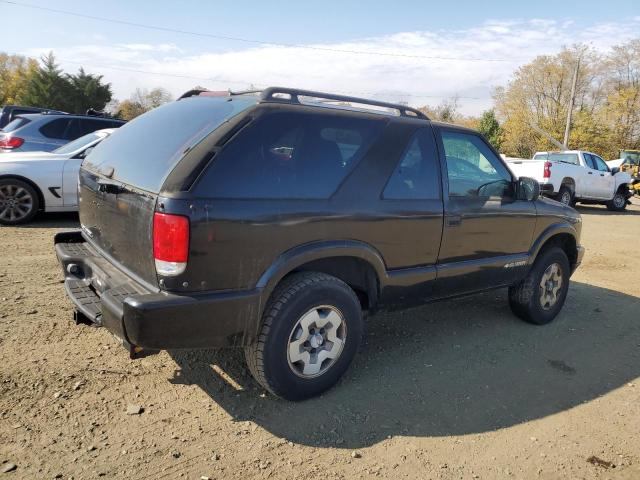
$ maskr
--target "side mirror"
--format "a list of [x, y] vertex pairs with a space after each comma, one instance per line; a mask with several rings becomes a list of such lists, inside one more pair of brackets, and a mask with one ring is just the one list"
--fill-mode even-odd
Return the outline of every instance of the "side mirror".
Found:
[[540, 186], [537, 180], [527, 177], [520, 177], [517, 182], [517, 197], [519, 200], [532, 201], [537, 200], [540, 195]]
[[620, 168], [619, 167], [615, 167], [611, 169], [611, 174], [613, 175], [617, 174], [620, 170]]

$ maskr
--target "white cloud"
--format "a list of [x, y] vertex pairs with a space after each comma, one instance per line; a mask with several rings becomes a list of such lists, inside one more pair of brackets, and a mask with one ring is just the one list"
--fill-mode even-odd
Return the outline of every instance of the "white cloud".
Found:
[[[492, 104], [490, 96], [493, 87], [506, 83], [516, 68], [541, 54], [554, 54], [564, 46], [584, 42], [601, 51], [638, 35], [640, 17], [624, 21], [578, 26], [570, 20], [558, 21], [543, 19], [500, 21], [491, 20], [469, 29], [406, 32], [333, 44], [307, 45], [316, 49], [294, 47], [262, 46], [217, 53], [188, 54], [172, 43], [150, 44], [126, 43], [111, 45], [100, 42], [68, 48], [46, 47], [27, 52], [37, 55], [53, 49], [65, 70], [76, 70], [81, 62], [87, 71], [100, 73], [111, 83], [118, 98], [126, 98], [137, 87], [164, 86], [176, 96], [197, 84], [214, 89], [242, 89], [252, 84], [257, 86], [282, 85], [367, 96], [390, 101], [407, 101], [412, 105], [436, 104], [449, 96], [459, 95], [462, 112], [475, 115]], [[322, 49], [372, 52], [402, 55], [397, 57], [336, 52]], [[487, 61], [464, 61], [469, 58]], [[149, 74], [126, 70], [154, 72]]]

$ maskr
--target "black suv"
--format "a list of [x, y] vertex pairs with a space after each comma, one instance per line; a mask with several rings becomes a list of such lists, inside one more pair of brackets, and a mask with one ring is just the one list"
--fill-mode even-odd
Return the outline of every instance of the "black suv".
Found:
[[582, 260], [583, 249], [579, 244], [582, 217], [570, 207], [538, 197], [539, 189], [534, 179], [516, 179], [499, 156], [480, 134], [468, 129], [430, 121], [423, 113], [410, 107], [280, 87], [261, 91], [216, 96], [211, 92], [192, 91], [176, 101], [156, 109], [119, 128], [87, 157], [80, 171], [80, 231], [56, 234], [56, 253], [64, 270], [66, 291], [77, 308], [76, 320], [105, 326], [135, 357], [145, 350], [234, 346], [244, 347], [251, 373], [268, 391], [294, 401], [313, 396], [332, 386], [346, 370], [358, 348], [363, 331], [363, 311], [404, 307], [437, 299], [508, 286], [510, 305], [517, 316], [536, 324], [549, 323], [564, 304], [570, 276]]

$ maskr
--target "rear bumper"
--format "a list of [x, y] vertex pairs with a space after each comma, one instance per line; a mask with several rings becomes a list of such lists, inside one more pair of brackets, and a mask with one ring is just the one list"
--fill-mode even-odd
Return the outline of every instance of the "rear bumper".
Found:
[[544, 183], [546, 184], [540, 184], [540, 188], [541, 194], [549, 196], [554, 195], [554, 193], [555, 193], [553, 184], [549, 183]]
[[78, 311], [95, 324], [104, 327], [112, 333], [127, 347], [133, 351], [137, 347], [152, 349], [200, 348], [249, 345], [255, 337], [260, 316], [261, 290], [203, 293], [179, 295], [159, 291], [151, 291], [115, 267], [83, 239], [81, 232], [58, 233], [54, 239], [56, 253], [64, 272], [66, 292]]

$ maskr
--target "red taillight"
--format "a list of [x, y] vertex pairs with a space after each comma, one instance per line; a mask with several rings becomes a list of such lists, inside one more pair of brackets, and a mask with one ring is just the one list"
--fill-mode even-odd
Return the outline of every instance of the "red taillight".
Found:
[[153, 222], [153, 250], [157, 273], [163, 275], [169, 276], [178, 275], [184, 272], [187, 264], [189, 247], [189, 220], [186, 216], [167, 214], [155, 212]]
[[550, 178], [551, 174], [551, 169], [552, 163], [548, 161], [545, 161], [544, 166], [543, 178]]
[[4, 138], [0, 138], [0, 148], [11, 149], [18, 148], [23, 145], [24, 141], [24, 139], [17, 137], [2, 137]]

